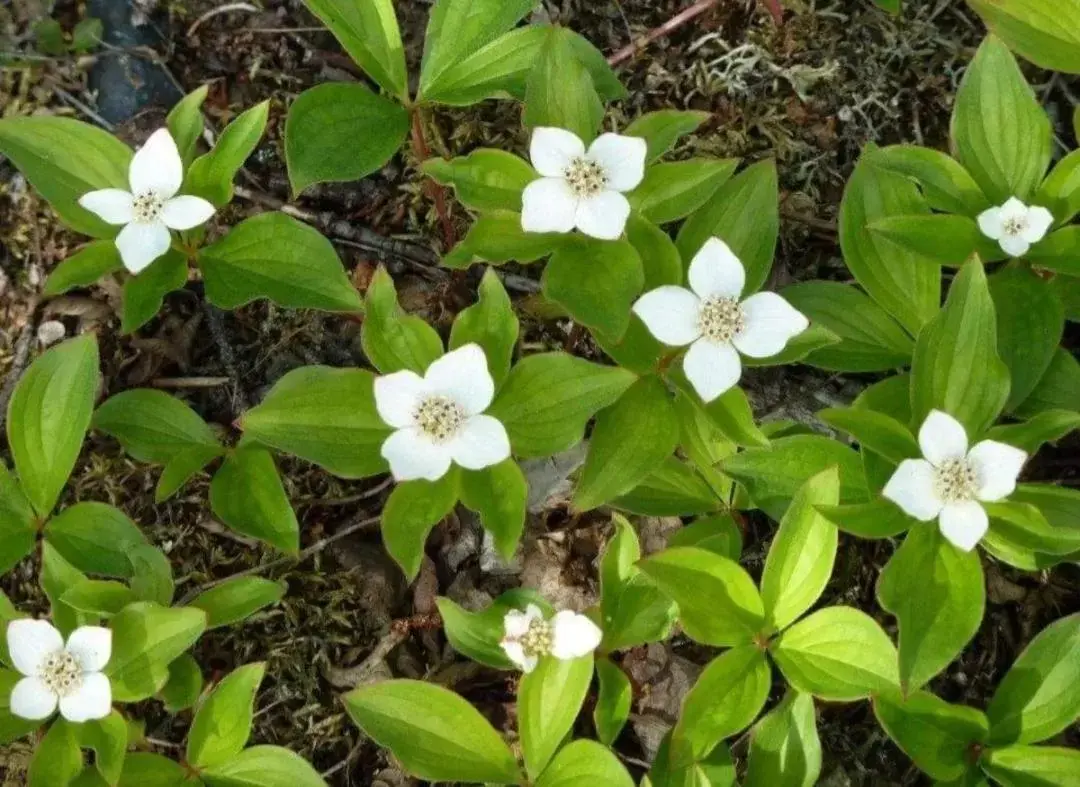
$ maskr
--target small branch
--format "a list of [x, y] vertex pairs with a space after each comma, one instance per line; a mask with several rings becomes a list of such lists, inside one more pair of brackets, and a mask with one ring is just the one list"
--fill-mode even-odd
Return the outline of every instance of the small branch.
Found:
[[194, 21], [188, 29], [186, 36], [190, 39], [199, 27], [205, 22], [217, 15], [237, 11], [243, 11], [251, 13], [256, 13], [260, 10], [256, 6], [243, 2], [236, 2], [213, 8], [203, 14]]
[[660, 26], [651, 30], [642, 37], [619, 50], [608, 58], [609, 65], [615, 66], [632, 58], [651, 43], [660, 38], [668, 35], [719, 4], [720, 0], [699, 0], [692, 5], [676, 15]]
[[231, 378], [227, 377], [189, 377], [187, 378], [156, 378], [150, 382], [151, 387], [163, 389], [196, 389], [217, 387], [231, 383]]
[[[451, 221], [444, 187], [433, 180], [425, 177], [425, 189], [430, 197], [434, 200], [437, 214], [442, 228], [447, 251], [456, 244], [454, 228]], [[412, 114], [412, 126], [411, 130], [413, 151], [418, 161], [418, 165], [432, 157], [424, 133], [422, 111], [418, 108], [414, 108]]]

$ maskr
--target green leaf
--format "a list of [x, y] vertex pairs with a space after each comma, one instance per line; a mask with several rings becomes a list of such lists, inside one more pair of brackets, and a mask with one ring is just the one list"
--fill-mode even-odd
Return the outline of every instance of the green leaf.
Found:
[[640, 562], [639, 567], [661, 590], [679, 606], [679, 618], [688, 636], [701, 643], [717, 646], [732, 646], [750, 643], [762, 631], [766, 624], [762, 598], [749, 574], [735, 562], [699, 548], [677, 547], [667, 549]]
[[497, 731], [464, 699], [444, 688], [428, 683], [406, 680], [387, 680], [358, 688], [344, 697], [346, 709], [355, 723], [381, 746], [388, 748], [412, 775], [432, 781], [451, 781], [513, 783], [519, 782], [519, 770], [514, 757]]
[[896, 465], [907, 458], [921, 457], [921, 451], [915, 438], [904, 424], [888, 415], [864, 408], [849, 407], [847, 408], [828, 408], [817, 413], [817, 417], [828, 425], [850, 434], [863, 449], [873, 451]]
[[37, 746], [27, 774], [29, 787], [55, 787], [68, 784], [83, 768], [83, 759], [79, 744], [79, 726], [62, 719], [56, 719], [52, 724]]
[[1057, 348], [1048, 368], [1033, 391], [1013, 413], [1016, 417], [1031, 418], [1042, 412], [1055, 409], [1076, 410], [1076, 391], [1080, 389], [1080, 362], [1065, 348]]
[[170, 663], [168, 681], [161, 691], [160, 696], [167, 711], [174, 714], [193, 707], [198, 700], [203, 690], [203, 679], [201, 668], [191, 655], [185, 653]]
[[714, 424], [725, 438], [738, 445], [749, 447], [765, 447], [769, 445], [768, 439], [757, 426], [750, 403], [742, 388], [735, 386], [723, 394], [705, 405], [704, 410], [710, 422]]
[[733, 648], [709, 662], [683, 700], [681, 714], [672, 734], [669, 756], [670, 764], [675, 767], [685, 767], [706, 757], [721, 740], [740, 732], [751, 724], [764, 706], [771, 684], [771, 672], [763, 652], [755, 645], [748, 644]]
[[4, 462], [0, 459], [0, 574], [4, 574], [30, 553], [34, 546], [38, 529], [38, 520], [29, 501], [15, 478], [8, 470]]
[[995, 313], [983, 268], [977, 259], [972, 259], [961, 270], [953, 282], [943, 309], [919, 335], [912, 362], [911, 387], [913, 424], [921, 424], [932, 409], [939, 409], [951, 415], [963, 424], [969, 436], [974, 439], [992, 425], [1004, 407], [1009, 395], [1009, 371], [998, 355]]
[[731, 514], [719, 514], [699, 518], [672, 534], [668, 541], [668, 545], [673, 547], [678, 546], [696, 547], [710, 551], [738, 562], [742, 552], [742, 534]]
[[960, 267], [976, 252], [983, 261], [996, 261], [1005, 257], [999, 245], [984, 236], [973, 218], [967, 216], [935, 213], [927, 215], [920, 214], [887, 216], [872, 222], [868, 225], [870, 231], [901, 247], [944, 266]]
[[128, 731], [126, 719], [115, 709], [103, 719], [87, 721], [77, 726], [80, 747], [92, 749], [95, 753], [95, 768], [105, 784], [116, 784], [120, 778], [125, 758], [128, 741]]
[[489, 369], [497, 389], [505, 379], [509, 371], [519, 332], [519, 323], [505, 289], [499, 277], [492, 269], [485, 272], [479, 286], [477, 303], [460, 312], [454, 320], [448, 347], [453, 350], [469, 343], [477, 343], [484, 351]]
[[129, 545], [127, 557], [131, 565], [131, 575], [128, 581], [132, 590], [141, 601], [152, 601], [164, 605], [171, 604], [175, 588], [169, 561], [162, 551], [147, 543]]
[[540, 608], [546, 616], [554, 615], [554, 610], [537, 592], [523, 588], [517, 588], [505, 592], [485, 609], [472, 613], [445, 597], [438, 597], [436, 601], [448, 641], [457, 652], [472, 660], [497, 669], [509, 670], [518, 668], [507, 657], [500, 644], [504, 636], [505, 616], [511, 610], [521, 610], [532, 604]]
[[632, 513], [650, 516], [677, 516], [710, 513], [723, 506], [723, 502], [705, 480], [687, 465], [674, 457], [669, 457], [660, 467], [634, 489], [612, 502], [613, 506]]
[[86, 579], [75, 584], [62, 595], [61, 601], [76, 611], [99, 617], [110, 617], [118, 613], [129, 604], [138, 600], [133, 592], [125, 585], [116, 581], [110, 581]]
[[445, 71], [513, 28], [533, 8], [531, 0], [438, 0], [432, 9], [426, 33], [420, 83], [420, 94], [427, 98], [428, 91], [436, 89]]
[[190, 606], [204, 610], [207, 614], [207, 628], [211, 629], [234, 624], [244, 620], [259, 610], [276, 603], [283, 597], [288, 587], [284, 582], [270, 580], [259, 577], [246, 576], [233, 578], [200, 594], [190, 602]]
[[1054, 443], [1080, 427], [1080, 412], [1065, 410], [1054, 410], [1046, 410], [1023, 422], [995, 426], [986, 433], [988, 438], [1009, 444], [1022, 449], [1033, 455], [1046, 442]]
[[991, 205], [978, 185], [964, 167], [948, 154], [933, 149], [911, 145], [901, 144], [873, 150], [866, 154], [875, 167], [907, 176], [915, 180], [931, 208], [939, 211], [975, 217]]
[[550, 456], [570, 448], [582, 439], [586, 422], [598, 411], [614, 403], [637, 379], [631, 372], [615, 367], [598, 365], [563, 353], [544, 353], [524, 358], [514, 366], [487, 413], [502, 422], [508, 433], [514, 454], [525, 458]]
[[112, 618], [110, 626], [113, 633], [113, 653], [105, 671], [110, 678], [114, 700], [120, 702], [136, 702], [156, 694], [167, 682], [169, 665], [189, 648], [201, 635], [206, 627], [206, 614], [201, 610], [187, 607], [167, 608], [151, 603], [140, 602], [128, 606]]
[[817, 784], [822, 762], [821, 744], [817, 731], [814, 704], [810, 695], [789, 691], [782, 702], [755, 725], [751, 734], [747, 774], [745, 781], [746, 787], [812, 787]]
[[227, 456], [211, 482], [209, 496], [212, 511], [227, 526], [239, 533], [265, 542], [285, 552], [294, 553], [299, 550], [299, 525], [280, 478], [271, 451], [256, 445], [251, 445], [237, 449]]
[[1053, 232], [1040, 242], [1034, 245], [1025, 256], [1037, 269], [1044, 269], [1075, 277], [1080, 276], [1080, 226], [1070, 225]]
[[593, 659], [590, 655], [581, 658], [562, 660], [550, 656], [542, 658], [536, 668], [523, 676], [519, 684], [517, 700], [519, 732], [525, 766], [530, 778], [534, 780], [542, 773], [571, 729], [588, 691], [593, 671]]
[[644, 180], [629, 196], [632, 207], [645, 218], [657, 224], [664, 224], [684, 218], [703, 206], [733, 174], [738, 164], [736, 159], [697, 158], [676, 162], [655, 164], [647, 169]]
[[1080, 776], [1080, 753], [1076, 749], [1042, 746], [1013, 746], [1002, 749], [993, 749], [986, 752], [980, 762], [985, 773], [1003, 787], [1058, 787], [1075, 783]]
[[777, 630], [782, 630], [803, 615], [819, 598], [830, 578], [835, 560], [838, 539], [836, 526], [816, 511], [817, 505], [836, 505], [839, 498], [839, 472], [833, 467], [808, 479], [796, 494], [783, 518], [770, 546], [761, 581], [761, 592], [767, 618]]
[[443, 354], [442, 341], [434, 329], [418, 317], [406, 314], [398, 302], [393, 280], [383, 267], [379, 267], [367, 290], [365, 302], [366, 312], [362, 330], [362, 343], [365, 354], [375, 367], [383, 374], [407, 369], [423, 375], [429, 365]]
[[45, 517], [51, 512], [74, 466], [90, 423], [98, 381], [98, 348], [94, 334], [87, 334], [66, 341], [47, 351], [34, 361], [19, 380], [8, 404], [7, 417], [7, 438], [23, 491], [39, 515]]
[[78, 612], [62, 601], [63, 596], [78, 584], [84, 581], [88, 578], [64, 558], [47, 540], [41, 544], [41, 562], [40, 585], [50, 602], [53, 623], [65, 636], [81, 625], [86, 625], [93, 621], [91, 616]]
[[161, 755], [137, 752], [132, 752], [126, 756], [118, 787], [182, 787], [188, 784], [186, 771], [178, 764]]
[[511, 261], [530, 263], [547, 256], [561, 245], [566, 236], [555, 233], [527, 233], [522, 229], [520, 213], [507, 211], [493, 211], [479, 216], [461, 242], [442, 259], [442, 266], [453, 269], [463, 269], [478, 261], [500, 264]]
[[186, 173], [182, 193], [203, 197], [219, 208], [229, 204], [233, 195], [233, 180], [247, 159], [255, 149], [266, 127], [269, 109], [269, 101], [265, 101], [242, 113], [223, 130], [212, 150], [194, 160]]
[[640, 557], [640, 547], [634, 529], [625, 518], [615, 515], [613, 519], [616, 527], [615, 535], [606, 546], [600, 564], [602, 640], [601, 646], [602, 652], [610, 652], [652, 642], [662, 641], [668, 636], [675, 621], [677, 611], [675, 605], [633, 565]]
[[240, 223], [221, 239], [199, 251], [198, 264], [204, 276], [207, 298], [222, 309], [233, 309], [260, 298], [266, 298], [285, 308], [311, 308], [334, 312], [360, 312], [362, 308], [359, 296], [350, 282], [330, 241], [315, 229], [280, 212], [270, 212], [255, 216]]
[[178, 453], [196, 446], [220, 447], [214, 432], [193, 409], [179, 399], [159, 390], [149, 389], [133, 389], [112, 396], [98, 408], [93, 417], [93, 427], [114, 437], [120, 442], [126, 452], [138, 461], [165, 465]]
[[362, 3], [346, 2], [342, 0], [304, 0], [308, 9], [324, 23], [353, 60], [379, 85], [403, 100], [408, 98], [407, 72], [403, 46], [392, 0], [374, 0]]
[[1065, 555], [1080, 550], [1080, 533], [1075, 529], [1064, 530], [1053, 528], [1037, 507], [1017, 500], [1012, 499], [993, 503], [985, 503], [986, 511], [990, 519], [990, 527], [999, 543], [1005, 541], [1011, 546], [1042, 553]]
[[24, 676], [17, 672], [0, 668], [0, 745], [6, 745], [23, 737], [39, 729], [43, 722], [39, 720], [29, 720], [13, 715], [10, 711], [9, 705], [11, 693], [15, 686]]
[[752, 358], [745, 356], [741, 358], [744, 367], [766, 367], [793, 364], [801, 361], [814, 352], [839, 344], [842, 339], [824, 326], [812, 323], [809, 327], [790, 340], [782, 350], [775, 355], [763, 358]]
[[819, 610], [796, 623], [777, 637], [770, 645], [770, 651], [788, 682], [797, 689], [825, 700], [843, 702], [856, 700], [898, 685], [897, 651], [889, 637], [875, 620], [859, 610], [844, 606], [834, 606]]
[[[578, 56], [571, 32], [561, 27], [552, 27], [527, 80], [523, 121], [528, 128], [553, 127], [570, 130], [588, 144], [595, 136], [604, 116], [604, 107], [590, 74]], [[524, 3], [531, 7], [533, 0], [514, 0], [510, 5]], [[500, 0], [485, 0], [490, 3]]]
[[1038, 186], [1049, 165], [1052, 152], [1052, 133], [1049, 120], [1008, 49], [998, 38], [990, 34], [983, 42], [963, 77], [957, 92], [951, 123], [951, 138], [957, 159], [969, 172], [992, 203], [997, 206], [1014, 196], [1025, 202]]
[[417, 480], [399, 483], [390, 494], [382, 513], [382, 537], [387, 551], [399, 565], [410, 581], [415, 578], [419, 571], [427, 538], [433, 527], [451, 512], [459, 497], [459, 472], [455, 466], [438, 481]]
[[667, 109], [644, 114], [636, 119], [623, 130], [622, 135], [644, 138], [648, 144], [647, 163], [653, 162], [670, 150], [681, 137], [692, 133], [711, 116], [709, 112], [675, 110]]
[[778, 186], [775, 162], [770, 159], [753, 164], [722, 185], [703, 206], [687, 219], [677, 236], [677, 245], [684, 261], [687, 266], [709, 238], [716, 236], [724, 241], [741, 261], [746, 271], [745, 295], [755, 292], [764, 284], [771, 270], [779, 228], [778, 205]]
[[624, 727], [629, 717], [633, 696], [633, 690], [629, 679], [621, 668], [606, 658], [598, 658], [595, 664], [599, 688], [596, 706], [593, 712], [593, 717], [598, 739], [606, 746], [612, 746]]
[[183, 485], [212, 461], [225, 453], [224, 449], [219, 446], [197, 445], [179, 452], [164, 467], [155, 492], [155, 502], [160, 504], [177, 492]]
[[585, 784], [600, 784], [606, 787], [634, 787], [634, 781], [618, 758], [611, 750], [600, 744], [589, 740], [577, 740], [568, 744], [559, 751], [536, 783], [537, 787], [578, 787]]
[[374, 375], [366, 369], [339, 369], [320, 366], [306, 366], [291, 371], [279, 380], [259, 405], [242, 416], [241, 427], [246, 434], [264, 444], [314, 463], [343, 478], [362, 478], [386, 471], [386, 463], [379, 453], [380, 446], [392, 431], [379, 416], [375, 406], [373, 387]]
[[203, 84], [183, 97], [169, 112], [166, 121], [168, 129], [177, 147], [185, 167], [190, 164], [195, 155], [198, 143], [205, 129], [202, 107], [208, 94], [209, 84]]
[[223, 764], [233, 759], [244, 749], [251, 732], [256, 694], [265, 674], [265, 664], [256, 663], [239, 667], [224, 678], [197, 708], [188, 737], [185, 758], [188, 763], [200, 769], [209, 768]]
[[644, 271], [641, 260], [634, 246], [627, 240], [603, 241], [576, 235], [564, 240], [551, 256], [544, 271], [542, 282], [544, 296], [563, 307], [575, 320], [613, 340], [619, 340], [627, 330], [632, 302], [641, 291], [644, 284]]
[[1068, 222], [1080, 212], [1080, 150], [1075, 150], [1063, 157], [1055, 164], [1040, 186], [1033, 200], [1034, 204], [1046, 207], [1051, 213], [1059, 226]]
[[[303, 91], [290, 106], [285, 127], [285, 151], [290, 185], [295, 196], [314, 183], [359, 180], [382, 168], [402, 146], [409, 131], [410, 122], [408, 112], [398, 103], [373, 93], [361, 84], [349, 82], [328, 82]], [[338, 0], [309, 0], [318, 3], [330, 3]], [[379, 4], [389, 4], [389, 0], [379, 0]]]
[[877, 594], [881, 606], [896, 617], [899, 625], [899, 663], [901, 683], [906, 692], [919, 688], [953, 661], [975, 634], [983, 618], [985, 595], [983, 572], [977, 551], [963, 552], [948, 543], [933, 524], [924, 524], [912, 528], [901, 545], [883, 569], [878, 583]]
[[37, 48], [44, 53], [56, 56], [65, 54], [67, 48], [64, 40], [63, 29], [57, 20], [47, 17], [36, 22], [33, 26], [33, 34]]
[[1080, 717], [1080, 662], [1075, 657], [1080, 641], [1080, 615], [1076, 614], [1056, 621], [1037, 635], [1018, 657], [995, 691], [987, 710], [990, 727], [989, 743], [996, 747], [1008, 744], [1028, 744], [1050, 739]]
[[63, 222], [77, 232], [97, 238], [113, 238], [118, 230], [77, 204], [78, 199], [90, 191], [110, 188], [129, 189], [128, 170], [133, 154], [129, 148], [110, 134], [92, 125], [68, 118], [41, 115], [26, 117], [11, 117], [0, 120], [0, 154], [7, 156], [52, 207]]
[[915, 763], [925, 773], [938, 780], [949, 781], [962, 777], [969, 769], [973, 760], [974, 747], [986, 741], [987, 721], [983, 713], [971, 707], [950, 704], [927, 692], [918, 691], [905, 698], [897, 691], [879, 693], [873, 700], [875, 716], [888, 735]]
[[1036, 0], [968, 0], [968, 4], [981, 16], [986, 26], [1012, 50], [1044, 69], [1075, 74], [1080, 72], [1080, 3], [1075, 0], [1062, 0], [1050, 6]]
[[208, 787], [325, 787], [326, 783], [314, 768], [305, 760], [290, 750], [276, 746], [263, 745], [252, 747], [241, 752], [234, 758], [202, 772], [200, 776]]
[[527, 79], [548, 37], [549, 29], [546, 25], [528, 25], [507, 32], [464, 58], [444, 71], [435, 85], [425, 90], [425, 96], [429, 101], [455, 106], [471, 106], [489, 98], [511, 96], [518, 99], [524, 99]]
[[1009, 497], [1012, 502], [1024, 503], [1037, 507], [1055, 533], [1055, 540], [1070, 541], [1080, 537], [1080, 491], [1049, 484], [1019, 484], [1015, 492]]
[[174, 249], [170, 249], [139, 274], [125, 278], [122, 292], [121, 331], [125, 334], [133, 333], [154, 318], [160, 310], [166, 295], [184, 287], [188, 280], [188, 262], [186, 256]]
[[109, 240], [102, 240], [90, 243], [60, 263], [49, 276], [43, 290], [44, 296], [53, 296], [62, 294], [72, 289], [90, 286], [106, 275], [124, 269], [115, 241]]
[[430, 159], [422, 164], [423, 172], [441, 185], [454, 187], [458, 199], [465, 207], [478, 212], [505, 210], [520, 213], [522, 208], [522, 192], [527, 185], [539, 177], [531, 165], [513, 154], [500, 150], [483, 148], [474, 151], [466, 156], [452, 159]]
[[483, 528], [492, 534], [497, 551], [508, 561], [513, 558], [525, 526], [528, 485], [526, 478], [518, 464], [512, 458], [478, 471], [463, 470], [461, 474], [461, 502], [468, 508], [479, 514]]
[[883, 498], [879, 498], [867, 503], [818, 507], [819, 512], [844, 532], [866, 539], [877, 539], [890, 538], [904, 532], [918, 524], [917, 520], [908, 516], [895, 504]]

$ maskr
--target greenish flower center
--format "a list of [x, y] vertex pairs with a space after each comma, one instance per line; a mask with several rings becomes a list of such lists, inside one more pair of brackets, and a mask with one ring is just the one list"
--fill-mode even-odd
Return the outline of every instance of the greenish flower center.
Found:
[[152, 192], [148, 192], [135, 196], [133, 200], [133, 205], [134, 221], [141, 223], [150, 223], [159, 220], [164, 204], [164, 200], [156, 194]]
[[742, 307], [736, 299], [727, 297], [713, 297], [702, 301], [699, 317], [699, 328], [703, 336], [713, 342], [728, 342], [744, 330], [745, 326], [745, 317]]
[[417, 408], [414, 418], [418, 427], [430, 438], [437, 443], [443, 443], [449, 441], [459, 433], [466, 419], [465, 411], [455, 402], [446, 396], [431, 396], [424, 399]]
[[978, 479], [974, 470], [965, 458], [948, 459], [936, 468], [935, 488], [939, 497], [946, 502], [964, 502], [975, 498], [978, 485]]
[[528, 631], [521, 638], [519, 642], [526, 656], [540, 658], [549, 654], [553, 643], [553, 629], [550, 623], [541, 619], [535, 619], [531, 623]]
[[582, 157], [574, 160], [565, 171], [566, 180], [575, 195], [582, 198], [594, 197], [603, 191], [607, 183], [607, 176], [600, 164], [587, 158]]
[[49, 689], [59, 697], [64, 697], [78, 690], [82, 684], [82, 670], [76, 659], [64, 650], [51, 655], [46, 659], [42, 668], [40, 677]]

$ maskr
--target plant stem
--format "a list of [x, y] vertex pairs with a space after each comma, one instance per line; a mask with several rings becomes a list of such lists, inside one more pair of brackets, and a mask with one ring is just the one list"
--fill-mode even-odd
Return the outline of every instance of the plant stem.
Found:
[[[447, 252], [456, 244], [454, 228], [450, 218], [445, 189], [439, 184], [429, 178], [425, 178], [425, 189], [429, 197], [434, 201], [437, 214], [441, 225]], [[431, 154], [425, 135], [422, 111], [419, 107], [413, 107], [412, 114], [411, 140], [414, 154], [420, 163], [430, 158]]]

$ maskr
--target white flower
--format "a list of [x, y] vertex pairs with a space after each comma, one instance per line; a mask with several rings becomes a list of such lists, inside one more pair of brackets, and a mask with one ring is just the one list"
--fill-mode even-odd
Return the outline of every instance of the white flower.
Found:
[[647, 292], [636, 301], [633, 310], [658, 340], [670, 346], [690, 346], [682, 363], [687, 377], [704, 402], [710, 402], [734, 386], [740, 379], [742, 367], [739, 353], [754, 358], [770, 357], [783, 350], [788, 341], [808, 327], [808, 319], [780, 296], [771, 292], [759, 292], [739, 302], [745, 283], [745, 272], [741, 263], [724, 242], [717, 238], [710, 238], [692, 260], [688, 273], [690, 289], [667, 284]]
[[940, 529], [945, 538], [964, 551], [972, 550], [988, 529], [988, 516], [979, 501], [992, 502], [1004, 499], [1015, 490], [1016, 482], [1027, 455], [1023, 450], [992, 440], [983, 440], [968, 450], [968, 439], [964, 427], [954, 417], [934, 409], [923, 422], [918, 437], [924, 458], [903, 460], [885, 486], [882, 495], [897, 504], [905, 513], [922, 521], [938, 520]]
[[398, 482], [418, 479], [437, 480], [448, 471], [452, 461], [472, 471], [500, 463], [510, 456], [510, 443], [503, 424], [492, 416], [482, 414], [494, 397], [494, 382], [489, 372], [484, 351], [477, 344], [468, 344], [443, 356], [431, 364], [422, 378], [412, 371], [401, 371], [376, 378], [374, 385], [375, 404], [380, 417], [396, 430], [382, 445], [381, 454], [389, 463], [392, 475]]
[[1053, 217], [1049, 210], [1040, 206], [1028, 206], [1013, 196], [1001, 206], [987, 209], [978, 216], [978, 225], [983, 234], [989, 238], [997, 241], [1004, 252], [1012, 257], [1018, 257], [1026, 254], [1031, 245], [1042, 240], [1053, 223]]
[[61, 715], [69, 721], [77, 723], [104, 718], [111, 713], [112, 700], [110, 680], [102, 672], [111, 657], [112, 632], [106, 628], [91, 626], [79, 627], [69, 636], [66, 646], [59, 631], [46, 620], [20, 619], [8, 623], [7, 642], [12, 664], [24, 677], [14, 687], [10, 696], [10, 710], [13, 715], [30, 720], [45, 720], [59, 707]]
[[214, 214], [215, 206], [201, 197], [177, 195], [183, 181], [183, 164], [176, 145], [167, 129], [163, 128], [154, 132], [146, 142], [134, 155], [129, 168], [130, 192], [112, 188], [89, 192], [79, 199], [79, 204], [111, 225], [125, 225], [115, 240], [125, 268], [136, 275], [168, 251], [171, 243], [170, 230], [189, 230], [205, 222]]
[[504, 616], [504, 639], [499, 643], [509, 659], [526, 673], [533, 671], [541, 657], [551, 655], [560, 660], [569, 660], [587, 655], [598, 647], [602, 638], [602, 632], [588, 617], [566, 610], [558, 612], [549, 620], [545, 620], [541, 609], [530, 603], [524, 612], [513, 610]]
[[522, 229], [527, 232], [570, 232], [576, 227], [586, 235], [603, 240], [615, 240], [621, 236], [630, 213], [630, 205], [623, 193], [636, 188], [643, 179], [648, 143], [642, 138], [606, 133], [597, 138], [586, 151], [583, 141], [573, 133], [559, 128], [541, 127], [534, 130], [531, 141], [530, 156], [533, 165], [542, 178], [529, 184], [523, 192]]

